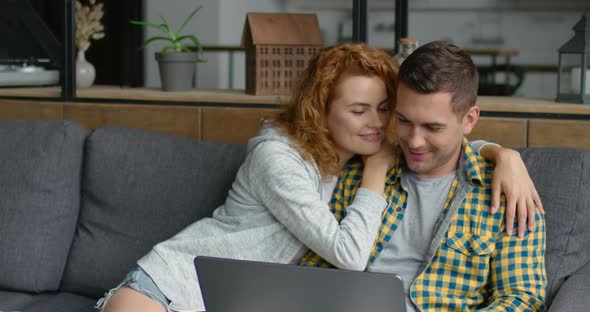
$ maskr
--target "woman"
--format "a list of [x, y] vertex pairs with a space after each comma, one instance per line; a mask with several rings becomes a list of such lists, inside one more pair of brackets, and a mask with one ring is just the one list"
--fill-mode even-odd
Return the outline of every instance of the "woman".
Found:
[[[194, 256], [201, 255], [281, 263], [296, 263], [310, 248], [338, 268], [364, 270], [386, 205], [383, 195], [386, 173], [392, 165], [393, 147], [382, 144], [390, 116], [390, 110], [394, 100], [397, 68], [386, 53], [360, 44], [345, 44], [321, 50], [306, 70], [287, 110], [275, 120], [264, 124], [259, 135], [248, 142], [248, 154], [236, 177], [225, 204], [214, 211], [213, 216], [194, 223], [170, 239], [155, 246], [128, 275], [123, 282], [98, 303], [99, 308], [107, 302], [105, 311], [167, 311], [205, 311], [193, 263]], [[355, 154], [365, 157], [363, 180], [354, 201], [347, 209], [347, 215], [339, 224], [327, 207], [339, 172]], [[521, 161], [512, 159], [508, 167], [523, 166]], [[500, 155], [499, 148], [491, 146], [492, 156]], [[534, 190], [516, 197], [529, 196]], [[511, 170], [509, 182], [515, 180]]]

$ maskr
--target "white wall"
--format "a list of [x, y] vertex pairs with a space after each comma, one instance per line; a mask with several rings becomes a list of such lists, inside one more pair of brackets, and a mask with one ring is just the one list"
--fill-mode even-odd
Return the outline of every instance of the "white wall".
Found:
[[[418, 10], [410, 13], [409, 35], [417, 38], [422, 42], [443, 39], [452, 41], [460, 47], [469, 48], [486, 48], [515, 49], [519, 51], [519, 55], [510, 59], [513, 64], [538, 65], [551, 65], [556, 66], [558, 61], [557, 49], [574, 35], [572, 28], [581, 17], [581, 13], [570, 11], [546, 11], [528, 12], [522, 11], [484, 10], [479, 12], [470, 10], [454, 12], [442, 12], [423, 10]], [[526, 74], [524, 82], [515, 95], [517, 96], [554, 99], [556, 96], [557, 74], [530, 72]], [[481, 64], [491, 64], [491, 57], [474, 57], [475, 62]], [[504, 58], [499, 58], [497, 62], [503, 62]]]
[[[178, 27], [196, 6], [203, 5], [201, 9], [188, 25], [185, 32], [195, 34], [202, 44], [212, 46], [221, 45], [240, 46], [241, 35], [247, 12], [282, 12], [282, 1], [274, 0], [241, 1], [237, 0], [145, 0], [145, 16], [147, 22], [159, 22], [159, 15], [163, 15], [169, 22]], [[207, 62], [198, 64], [198, 88], [228, 88], [228, 53], [209, 52], [204, 55]], [[158, 51], [163, 47], [165, 43], [157, 43], [148, 45], [145, 55], [146, 86], [153, 87], [159, 87], [160, 83], [157, 63], [154, 58], [154, 53]], [[243, 53], [237, 53], [234, 58], [234, 88], [245, 88], [245, 58]], [[146, 33], [146, 38], [158, 34], [156, 30], [149, 29]]]
[[[590, 1], [570, 0], [555, 1], [549, 0], [523, 0], [519, 1], [493, 0], [410, 0], [409, 21], [409, 35], [418, 39], [420, 43], [442, 39], [449, 40], [464, 48], [486, 48], [517, 49], [521, 53], [511, 61], [517, 64], [557, 65], [557, 49], [573, 36], [572, 28], [582, 15], [584, 7], [590, 8]], [[352, 21], [351, 14], [352, 0], [216, 0], [176, 0], [172, 1], [156, 0], [146, 0], [146, 16], [149, 21], [156, 21], [160, 12], [173, 21], [175, 16], [179, 24], [195, 5], [202, 4], [203, 8], [189, 26], [205, 45], [239, 45], [247, 12], [284, 12], [317, 13], [325, 45], [337, 44], [339, 24], [342, 28], [341, 37], [351, 37]], [[393, 29], [394, 17], [394, 0], [368, 0], [368, 31], [369, 45], [392, 48], [395, 39]], [[208, 63], [199, 64], [199, 88], [228, 88], [228, 53], [207, 53]], [[516, 96], [554, 98], [556, 91], [556, 74], [546, 73], [528, 73]], [[159, 87], [159, 79], [153, 53], [158, 47], [148, 47], [146, 55], [146, 85]], [[245, 73], [243, 52], [234, 55], [234, 88], [243, 89]], [[490, 58], [475, 57], [476, 63], [490, 63]]]

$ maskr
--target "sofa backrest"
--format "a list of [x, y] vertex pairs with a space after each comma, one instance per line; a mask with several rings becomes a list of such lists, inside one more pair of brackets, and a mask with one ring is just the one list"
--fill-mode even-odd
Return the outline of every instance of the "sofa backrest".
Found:
[[577, 271], [590, 261], [590, 192], [590, 153], [575, 149], [561, 148], [528, 148], [520, 151], [540, 195], [546, 212], [546, 269], [549, 282], [549, 288], [547, 294], [547, 302], [550, 304], [564, 281], [573, 273]]
[[64, 276], [62, 290], [97, 297], [101, 296], [106, 289], [116, 286], [132, 266], [158, 242], [167, 239], [198, 219], [209, 216], [215, 208], [223, 204], [239, 167], [245, 158], [246, 146], [217, 142], [209, 142], [141, 130], [108, 126], [95, 129], [89, 137], [85, 148], [80, 218]]
[[45, 121], [0, 121], [0, 289], [30, 292], [54, 291], [59, 287], [74, 232], [79, 211], [82, 151], [87, 131], [81, 126], [72, 122], [60, 120], [47, 120]]

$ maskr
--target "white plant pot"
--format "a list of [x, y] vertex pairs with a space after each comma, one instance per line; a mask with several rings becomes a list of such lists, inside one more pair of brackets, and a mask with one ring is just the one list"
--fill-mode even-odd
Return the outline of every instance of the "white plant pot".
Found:
[[86, 88], [90, 87], [94, 83], [95, 77], [95, 69], [93, 65], [86, 60], [84, 51], [78, 51], [76, 65], [76, 84], [77, 88]]

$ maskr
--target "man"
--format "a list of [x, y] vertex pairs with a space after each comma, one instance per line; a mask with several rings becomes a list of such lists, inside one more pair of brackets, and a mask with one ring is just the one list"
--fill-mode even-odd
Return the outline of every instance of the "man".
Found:
[[[367, 266], [367, 271], [395, 273], [402, 277], [406, 291], [406, 305], [409, 311], [487, 310], [494, 311], [525, 311], [545, 309], [544, 299], [547, 284], [544, 261], [545, 239], [544, 218], [536, 211], [535, 229], [521, 238], [505, 234], [504, 209], [495, 214], [490, 214], [492, 164], [474, 153], [464, 136], [470, 133], [479, 118], [479, 108], [475, 105], [478, 79], [476, 69], [470, 57], [457, 47], [444, 42], [432, 42], [416, 50], [405, 60], [400, 69], [395, 112], [397, 116], [396, 133], [401, 153], [388, 176], [385, 190], [389, 204]], [[361, 180], [363, 166], [360, 160], [350, 165], [342, 176], [332, 200], [332, 209], [338, 219], [345, 213], [344, 209], [352, 200]], [[310, 252], [300, 262], [305, 265], [328, 266], [325, 262]]]

